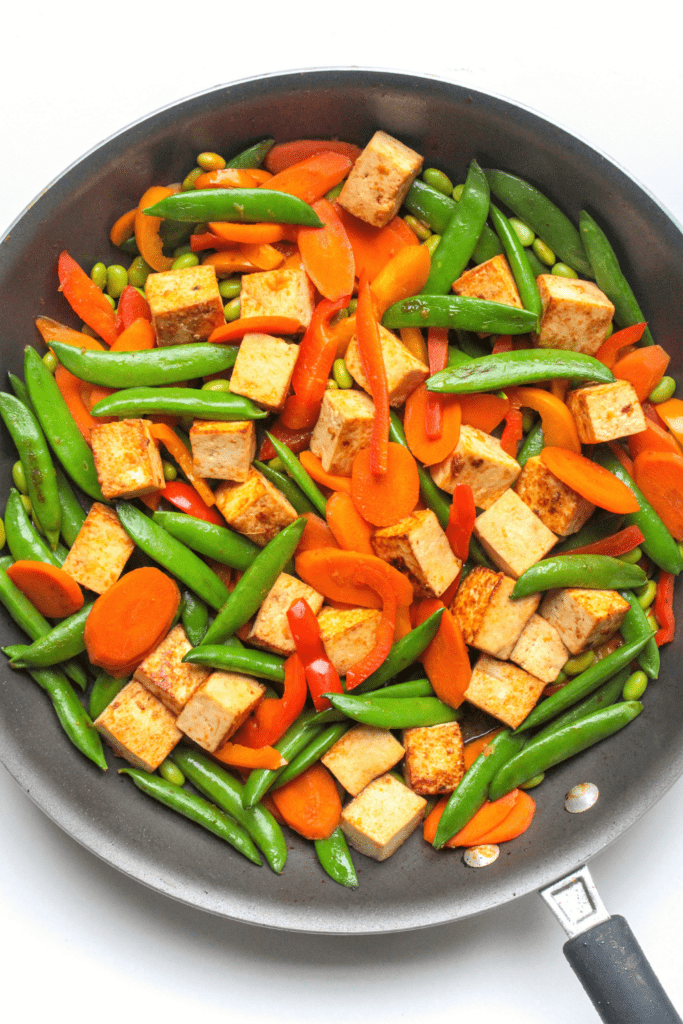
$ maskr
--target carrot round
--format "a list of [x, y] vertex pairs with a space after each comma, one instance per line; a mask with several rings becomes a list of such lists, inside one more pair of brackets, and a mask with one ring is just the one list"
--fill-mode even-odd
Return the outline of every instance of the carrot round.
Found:
[[341, 491], [335, 491], [328, 500], [326, 510], [326, 515], [328, 526], [340, 548], [365, 554], [374, 555], [371, 540], [373, 528], [358, 512], [349, 494]]
[[309, 450], [305, 450], [300, 453], [299, 457], [301, 464], [311, 477], [318, 483], [332, 490], [345, 492], [350, 494], [351, 490], [351, 478], [329, 473], [322, 468], [321, 460]]
[[[461, 420], [461, 409], [457, 396], [432, 395], [423, 383], [411, 393], [405, 404], [404, 429], [408, 446], [413, 455], [425, 465], [430, 466], [442, 461], [450, 455], [458, 444]], [[441, 406], [442, 419], [441, 436], [432, 440], [426, 433], [426, 412], [431, 399], [437, 399]]]
[[321, 228], [300, 227], [298, 233], [298, 245], [306, 272], [322, 296], [332, 301], [352, 295], [355, 281], [355, 265], [353, 251], [342, 223], [332, 203], [323, 198], [313, 203], [313, 208], [323, 223]]
[[73, 578], [61, 568], [48, 563], [25, 560], [18, 560], [7, 569], [7, 574], [15, 585], [31, 602], [41, 614], [47, 617], [58, 618], [69, 616], [80, 610], [84, 603], [84, 597], [80, 587]]
[[643, 451], [634, 459], [634, 481], [662, 520], [669, 531], [677, 541], [683, 540], [683, 454], [674, 454], [669, 452]]
[[271, 793], [274, 803], [287, 825], [307, 839], [316, 840], [329, 838], [338, 826], [341, 815], [341, 800], [333, 777], [321, 763], [317, 762], [297, 777]]
[[394, 525], [407, 516], [415, 509], [419, 496], [419, 475], [414, 457], [408, 449], [394, 442], [389, 442], [387, 446], [387, 470], [381, 477], [372, 473], [370, 463], [370, 449], [361, 449], [354, 460], [351, 481], [351, 497], [358, 512], [366, 521], [378, 527], [384, 527]]
[[[449, 610], [444, 609], [436, 635], [423, 653], [420, 659], [437, 696], [445, 703], [454, 708], [458, 708], [462, 702], [470, 681], [471, 670], [468, 652], [458, 622]], [[445, 607], [442, 602], [436, 599], [424, 599], [417, 607], [416, 625], [420, 624], [434, 612]]]
[[530, 825], [535, 813], [535, 802], [529, 794], [523, 791], [518, 791], [518, 797], [508, 815], [504, 817], [502, 821], [488, 832], [477, 837], [475, 845], [492, 844], [497, 844], [515, 839], [525, 831]]
[[310, 156], [323, 152], [331, 152], [340, 153], [355, 162], [362, 150], [357, 146], [348, 142], [333, 140], [301, 139], [276, 144], [271, 148], [264, 161], [266, 169], [274, 175]]
[[628, 514], [639, 511], [639, 505], [631, 490], [607, 470], [581, 455], [564, 448], [548, 447], [542, 450], [540, 457], [551, 473], [582, 496], [597, 506], [616, 513]]
[[513, 810], [518, 800], [521, 790], [515, 789], [498, 800], [484, 803], [466, 825], [445, 844], [448, 848], [469, 847], [478, 845], [483, 841], [482, 837], [490, 833], [502, 823]]
[[389, 564], [376, 556], [333, 548], [306, 551], [296, 557], [295, 562], [296, 572], [299, 577], [327, 598], [347, 605], [381, 609], [382, 603], [376, 592], [369, 587], [353, 582], [354, 570], [361, 564], [366, 564], [375, 568], [384, 575], [391, 585], [396, 595], [398, 605], [411, 605], [413, 598], [413, 588], [407, 577]]
[[651, 345], [631, 352], [619, 359], [612, 368], [615, 378], [630, 381], [635, 389], [639, 402], [643, 402], [657, 385], [664, 375], [671, 357], [658, 345]]

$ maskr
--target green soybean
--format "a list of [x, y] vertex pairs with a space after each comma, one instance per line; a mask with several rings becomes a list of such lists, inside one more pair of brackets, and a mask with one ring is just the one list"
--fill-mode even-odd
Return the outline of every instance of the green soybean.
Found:
[[107, 266], [102, 262], [97, 262], [91, 267], [90, 277], [93, 282], [100, 290], [104, 290], [107, 284]]
[[231, 300], [239, 297], [241, 290], [241, 277], [231, 277], [220, 281], [218, 287], [219, 293], [224, 300]]
[[183, 786], [185, 782], [185, 777], [182, 772], [170, 759], [166, 758], [161, 764], [157, 770], [162, 779], [173, 785], [179, 786]]
[[541, 263], [551, 268], [556, 261], [556, 257], [554, 252], [547, 244], [537, 237], [531, 245], [532, 250]]
[[427, 168], [422, 173], [423, 180], [430, 186], [446, 196], [450, 196], [453, 191], [453, 184], [448, 176], [442, 171], [436, 168]]
[[659, 382], [651, 392], [648, 397], [649, 401], [654, 404], [658, 404], [669, 400], [674, 395], [676, 388], [676, 382], [674, 378], [670, 376], [663, 376]]
[[566, 264], [558, 261], [552, 265], [551, 272], [553, 275], [562, 277], [568, 279], [576, 279], [578, 276], [574, 270]]
[[144, 289], [148, 275], [153, 272], [153, 268], [146, 262], [142, 256], [136, 256], [132, 262], [128, 269], [128, 278], [129, 284], [139, 289]]
[[224, 307], [224, 316], [226, 322], [232, 322], [238, 319], [241, 313], [241, 304], [239, 296], [238, 296], [226, 303]]
[[108, 295], [113, 299], [118, 299], [128, 284], [128, 274], [126, 269], [121, 265], [112, 264], [107, 269], [107, 282], [106, 286]]
[[173, 261], [171, 268], [173, 270], [177, 270], [195, 267], [198, 266], [200, 261], [198, 255], [192, 252], [186, 252], [177, 256]]
[[515, 231], [522, 245], [526, 247], [531, 246], [535, 238], [535, 233], [530, 227], [518, 218], [514, 217], [508, 219], [511, 226]]
[[353, 387], [354, 381], [349, 371], [343, 358], [339, 358], [334, 361], [333, 366], [333, 376], [335, 381], [340, 389], [349, 389]]
[[566, 676], [576, 676], [583, 672], [597, 661], [595, 651], [589, 650], [568, 660], [564, 665], [562, 670]]
[[624, 701], [638, 701], [644, 694], [648, 685], [648, 677], [644, 671], [640, 670], [630, 675], [623, 687], [622, 696]]

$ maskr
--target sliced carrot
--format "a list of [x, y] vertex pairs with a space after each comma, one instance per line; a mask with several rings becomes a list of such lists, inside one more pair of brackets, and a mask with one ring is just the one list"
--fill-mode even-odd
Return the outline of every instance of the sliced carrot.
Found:
[[343, 549], [371, 555], [375, 555], [370, 539], [374, 531], [372, 526], [359, 514], [349, 494], [342, 491], [335, 491], [328, 499], [326, 511], [327, 523], [338, 545]]
[[119, 247], [130, 238], [134, 235], [134, 230], [137, 207], [128, 211], [119, 217], [115, 222], [110, 231], [110, 240], [113, 245]]
[[563, 448], [545, 447], [539, 456], [551, 473], [582, 496], [599, 507], [617, 513], [627, 514], [638, 511], [640, 507], [632, 491], [623, 483], [607, 470], [583, 456]]
[[535, 814], [535, 802], [529, 794], [523, 791], [518, 791], [518, 796], [511, 811], [500, 823], [490, 831], [479, 836], [476, 840], [476, 845], [497, 844], [515, 839], [529, 827]]
[[412, 624], [410, 618], [410, 614], [408, 606], [398, 605], [396, 611], [396, 618], [394, 634], [394, 642], [396, 642], [410, 633], [412, 629]]
[[311, 477], [318, 483], [335, 491], [342, 491], [349, 494], [351, 493], [351, 478], [339, 475], [327, 473], [322, 467], [320, 459], [309, 450], [304, 450], [299, 455], [301, 464]]
[[257, 244], [278, 242], [289, 237], [289, 232], [285, 226], [277, 223], [265, 223], [247, 224], [223, 222], [209, 222], [210, 231], [224, 241], [232, 243], [240, 243], [244, 242]]
[[398, 605], [411, 605], [413, 598], [413, 588], [407, 577], [389, 564], [376, 556], [338, 549], [329, 548], [306, 551], [296, 556], [295, 563], [297, 575], [326, 598], [356, 607], [381, 608], [381, 602], [376, 592], [369, 587], [355, 583], [353, 578], [356, 568], [363, 563], [383, 573], [395, 592]]
[[302, 515], [308, 521], [296, 550], [297, 555], [303, 552], [320, 548], [334, 548], [338, 546], [336, 539], [329, 525], [312, 512], [307, 512]]
[[431, 259], [428, 250], [423, 246], [404, 246], [387, 262], [371, 282], [371, 289], [375, 299], [378, 317], [381, 318], [388, 307], [404, 298], [415, 295], [421, 291], [429, 276]]
[[474, 740], [470, 741], [464, 745], [464, 766], [466, 772], [482, 752], [502, 729], [496, 729], [490, 731]]
[[[659, 403], [656, 407], [652, 407], [649, 403], [644, 403], [644, 409], [647, 407], [659, 417], [661, 422], [668, 428], [679, 443], [683, 446], [683, 399], [672, 398], [665, 402]], [[648, 418], [652, 418], [650, 412], [647, 412]]]
[[353, 162], [357, 159], [361, 152], [360, 148], [348, 142], [333, 140], [301, 139], [277, 144], [271, 148], [265, 159], [265, 166], [270, 173], [276, 174], [313, 155], [324, 152], [330, 152], [341, 153]]
[[71, 615], [80, 610], [84, 603], [84, 596], [78, 583], [64, 570], [51, 564], [37, 561], [20, 560], [13, 563], [7, 570], [7, 574], [15, 585], [31, 602], [41, 614], [48, 617], [59, 618]]
[[652, 345], [643, 348], [637, 349], [619, 359], [612, 368], [615, 377], [632, 383], [639, 401], [643, 403], [663, 377], [670, 361], [670, 356], [658, 345]]
[[683, 540], [683, 453], [679, 454], [655, 451], [643, 451], [634, 459], [634, 481], [662, 520], [669, 531], [677, 541]]
[[154, 438], [165, 446], [171, 455], [178, 463], [181, 469], [189, 481], [196, 490], [206, 505], [211, 506], [215, 505], [215, 495], [204, 479], [196, 474], [194, 467], [191, 453], [175, 433], [167, 424], [155, 423], [151, 425], [151, 433]]
[[508, 399], [503, 399], [495, 395], [487, 393], [482, 394], [460, 395], [459, 402], [461, 409], [461, 424], [471, 426], [481, 430], [486, 433], [491, 433], [504, 419], [510, 404]]
[[254, 174], [252, 169], [240, 168], [226, 168], [206, 172], [195, 179], [194, 185], [195, 189], [200, 190], [211, 188], [255, 188], [262, 184], [272, 176], [266, 172], [265, 178], [260, 174]]
[[454, 708], [458, 708], [462, 702], [471, 677], [471, 670], [467, 646], [464, 641], [458, 622], [450, 611], [437, 599], [425, 599], [417, 606], [416, 625], [418, 625], [440, 608], [444, 609], [436, 635], [423, 653], [420, 659], [437, 696], [445, 703]]
[[99, 289], [73, 258], [65, 250], [60, 253], [58, 261], [58, 274], [61, 291], [76, 314], [109, 345], [115, 341], [117, 334], [115, 326], [116, 314], [103, 292]]
[[[461, 420], [461, 407], [458, 400], [459, 396], [452, 395], [432, 395], [423, 383], [412, 392], [405, 403], [404, 428], [408, 446], [415, 457], [425, 465], [430, 466], [442, 461], [450, 455], [458, 444]], [[442, 412], [442, 420], [441, 437], [431, 440], [427, 435], [425, 424], [428, 405], [432, 397], [439, 400]]]
[[300, 227], [298, 231], [298, 245], [301, 253], [304, 269], [321, 295], [332, 301], [345, 297], [351, 297], [354, 288], [355, 274], [355, 265], [353, 251], [342, 223], [333, 205], [324, 197], [313, 203], [313, 208], [323, 223], [323, 228]]
[[678, 455], [682, 453], [681, 447], [672, 434], [648, 418], [646, 429], [638, 433], [628, 436], [627, 441], [631, 458], [635, 459], [642, 451], [655, 451], [668, 452]]
[[415, 509], [419, 496], [419, 477], [416, 461], [408, 449], [394, 442], [389, 442], [387, 471], [381, 476], [373, 475], [370, 466], [370, 449], [361, 449], [354, 460], [351, 481], [351, 497], [358, 512], [366, 521], [377, 527], [393, 526]]
[[516, 387], [505, 390], [509, 400], [519, 407], [526, 407], [538, 412], [541, 416], [544, 441], [545, 446], [566, 449], [581, 454], [581, 445], [573, 416], [562, 400], [549, 392], [540, 388]]
[[160, 272], [170, 270], [173, 262], [173, 258], [164, 256], [162, 240], [159, 233], [162, 218], [143, 214], [143, 210], [152, 206], [166, 197], [179, 191], [181, 186], [166, 187], [162, 186], [152, 186], [142, 195], [138, 208], [135, 220], [135, 239], [140, 254], [143, 258], [155, 271]]
[[271, 746], [266, 746], [259, 748], [252, 748], [226, 740], [217, 751], [213, 752], [213, 757], [225, 764], [237, 767], [276, 770], [288, 764], [277, 749]]
[[294, 195], [310, 204], [324, 197], [327, 192], [341, 182], [352, 166], [352, 161], [343, 154], [328, 151], [317, 153], [290, 166], [272, 177], [265, 186], [268, 190], [281, 191]]
[[515, 789], [498, 800], [492, 802], [486, 801], [465, 826], [449, 840], [444, 844], [450, 848], [467, 847], [478, 845], [484, 841], [482, 837], [487, 835], [504, 822], [513, 810], [522, 791]]
[[299, 321], [293, 318], [281, 316], [256, 316], [240, 318], [215, 329], [207, 340], [211, 343], [230, 343], [239, 341], [248, 333], [260, 333], [277, 335], [284, 334], [294, 334], [302, 331], [302, 326]]
[[156, 344], [156, 334], [150, 321], [139, 317], [128, 327], [123, 330], [111, 347], [111, 351], [124, 352], [148, 350], [154, 348]]
[[449, 798], [448, 795], [441, 798], [434, 806], [423, 822], [423, 836], [426, 842], [432, 845], [434, 840], [439, 822], [442, 816]]
[[356, 275], [360, 277], [364, 270], [370, 281], [374, 280], [382, 269], [396, 253], [407, 246], [418, 246], [419, 242], [416, 236], [400, 217], [394, 217], [384, 228], [376, 228], [355, 217], [336, 204], [337, 211], [342, 221], [354, 253], [356, 268]]
[[[427, 343], [430, 375], [436, 374], [446, 368], [448, 361], [448, 328], [434, 327], [428, 327]], [[443, 412], [444, 402], [442, 396], [432, 393], [428, 393], [424, 419], [424, 427], [427, 438], [432, 441], [437, 441], [442, 437], [443, 429]]]
[[329, 838], [338, 826], [341, 815], [341, 802], [334, 778], [321, 763], [317, 762], [297, 777], [278, 789], [271, 791], [272, 798], [278, 810], [288, 825], [307, 839], [313, 840]]

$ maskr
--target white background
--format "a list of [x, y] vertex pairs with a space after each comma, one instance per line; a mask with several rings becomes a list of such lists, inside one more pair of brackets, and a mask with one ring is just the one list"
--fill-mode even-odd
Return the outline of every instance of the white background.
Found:
[[[403, 18], [387, 4], [369, 0], [330, 4], [183, 4], [71, 2], [69, 6], [16, 3], [3, 15], [0, 228], [4, 227], [64, 167], [107, 136], [162, 105], [214, 85], [266, 72], [303, 68], [354, 65], [429, 73], [518, 101], [578, 135], [619, 163], [683, 222], [680, 32], [681, 10], [667, 0], [608, 8], [583, 0], [565, 3], [412, 4]], [[99, 1024], [197, 1018], [267, 1024], [295, 1021], [371, 1021], [497, 1020], [512, 1024], [589, 1024], [598, 1019], [562, 955], [563, 933], [537, 896], [528, 896], [470, 921], [413, 933], [367, 938], [291, 936], [216, 919], [150, 892], [89, 855], [44, 817], [0, 766], [0, 976], [4, 1019], [26, 1024], [53, 1019], [97, 1020]], [[647, 816], [590, 865], [607, 909], [626, 916], [675, 1004], [683, 1011], [680, 924], [682, 909], [683, 782], [679, 782]]]

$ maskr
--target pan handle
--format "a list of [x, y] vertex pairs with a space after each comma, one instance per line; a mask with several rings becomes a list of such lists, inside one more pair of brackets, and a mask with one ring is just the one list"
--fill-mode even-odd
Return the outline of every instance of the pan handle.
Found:
[[682, 1024], [681, 1019], [659, 982], [626, 920], [620, 916], [608, 916], [586, 866], [541, 890], [540, 894], [570, 936], [563, 948], [566, 957], [593, 1003], [602, 1021], [609, 1024]]

